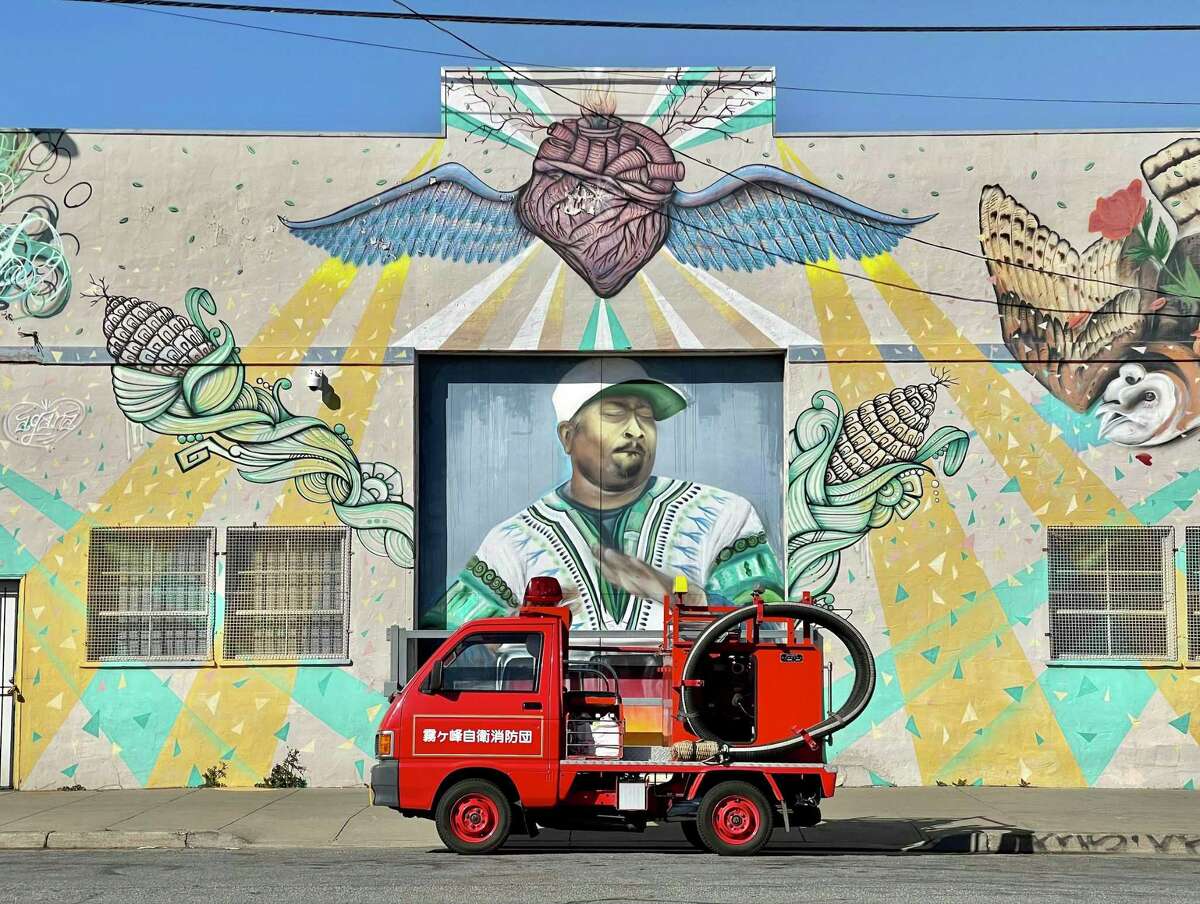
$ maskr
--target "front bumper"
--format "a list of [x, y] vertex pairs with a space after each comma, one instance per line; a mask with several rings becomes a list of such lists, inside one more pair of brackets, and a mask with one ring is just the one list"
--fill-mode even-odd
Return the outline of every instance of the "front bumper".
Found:
[[370, 797], [372, 805], [387, 807], [395, 809], [399, 807], [399, 793], [398, 782], [399, 778], [398, 761], [393, 759], [377, 760], [371, 769], [370, 782]]

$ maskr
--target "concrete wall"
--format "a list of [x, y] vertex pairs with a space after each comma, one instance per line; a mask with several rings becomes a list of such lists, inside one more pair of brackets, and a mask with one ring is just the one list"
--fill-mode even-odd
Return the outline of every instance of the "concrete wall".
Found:
[[[205, 768], [227, 760], [230, 784], [257, 782], [289, 747], [298, 748], [315, 785], [360, 783], [384, 703], [387, 624], [413, 624], [419, 600], [410, 555], [420, 432], [416, 405], [421, 353], [785, 353], [783, 500], [787, 549], [773, 549], [794, 589], [822, 589], [866, 632], [877, 655], [881, 683], [867, 715], [837, 738], [837, 758], [853, 781], [1191, 787], [1200, 772], [1200, 673], [1183, 661], [1049, 665], [1045, 527], [1069, 523], [1173, 525], [1179, 547], [1195, 496], [1195, 301], [1200, 284], [1190, 263], [1192, 136], [1174, 133], [775, 136], [769, 70], [610, 73], [604, 81], [618, 116], [662, 134], [686, 172], [677, 187], [696, 192], [743, 165], [779, 168], [743, 172], [737, 208], [655, 206], [605, 260], [587, 258], [614, 234], [600, 227], [572, 248], [543, 221], [544, 241], [523, 237], [509, 198], [491, 196], [471, 215], [460, 196], [418, 241], [420, 209], [387, 195], [352, 219], [291, 234], [281, 221], [318, 219], [450, 162], [502, 193], [525, 185], [551, 122], [571, 117], [598, 75], [549, 72], [522, 83], [481, 72], [446, 72], [447, 129], [442, 137], [6, 132], [0, 145], [0, 298], [8, 305], [0, 326], [0, 576], [22, 576], [18, 777], [23, 788], [196, 784]], [[220, 399], [240, 386], [276, 388], [286, 408], [269, 412], [273, 428], [316, 417], [305, 447], [355, 531], [349, 665], [95, 667], [84, 662], [88, 532], [93, 526], [206, 525], [226, 525], [340, 523], [332, 505], [304, 498], [291, 474], [260, 484], [238, 474]], [[845, 413], [895, 390], [928, 400], [919, 474], [873, 465], [865, 485], [878, 517], [846, 526], [820, 457]], [[215, 305], [192, 318], [230, 339], [198, 396], [120, 366], [119, 298], [137, 296], [186, 316], [185, 292], [205, 287]], [[1123, 364], [1140, 367], [1125, 429], [1100, 433], [1097, 409]], [[841, 240], [817, 248], [815, 232], [860, 228], [896, 247], [883, 253]], [[348, 499], [335, 478], [347, 469], [398, 476]], [[236, 440], [251, 450], [250, 473], [277, 453], [267, 430]], [[304, 387], [310, 366], [326, 371], [338, 407]], [[135, 403], [160, 392], [183, 420], [150, 415]], [[838, 524], [839, 549], [817, 556], [814, 533]], [[612, 201], [570, 197], [578, 224]], [[315, 450], [340, 434], [354, 441], [331, 463]], [[706, 251], [693, 266], [675, 241], [686, 232]], [[796, 240], [779, 253], [771, 224], [792, 224]], [[375, 502], [387, 506], [383, 528], [356, 515]], [[803, 225], [818, 203], [834, 213], [817, 231]], [[781, 174], [795, 174], [847, 200], [830, 199]], [[458, 192], [468, 179], [443, 170], [438, 183]], [[452, 260], [466, 246], [493, 260]], [[1181, 570], [1178, 632], [1187, 627]], [[707, 441], [737, 443], [714, 424]], [[1146, 388], [1156, 388], [1157, 403], [1137, 409]], [[676, 234], [656, 253], [655, 229]], [[1021, 221], [1022, 248], [1004, 237]]]

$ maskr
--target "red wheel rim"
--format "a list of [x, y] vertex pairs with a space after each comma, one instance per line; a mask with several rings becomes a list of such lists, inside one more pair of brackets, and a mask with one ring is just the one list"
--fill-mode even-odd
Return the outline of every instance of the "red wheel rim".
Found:
[[753, 801], [740, 795], [730, 795], [721, 799], [713, 810], [712, 823], [716, 834], [721, 841], [730, 845], [746, 844], [756, 837], [760, 827], [760, 816], [759, 809]]
[[489, 796], [481, 794], [469, 794], [456, 801], [452, 808], [450, 822], [455, 835], [468, 842], [479, 843], [485, 841], [496, 831], [499, 821], [499, 811], [495, 803]]

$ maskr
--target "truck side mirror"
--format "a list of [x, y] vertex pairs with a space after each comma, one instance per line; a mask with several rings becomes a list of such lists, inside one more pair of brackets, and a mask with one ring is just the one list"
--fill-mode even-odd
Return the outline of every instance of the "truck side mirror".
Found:
[[443, 689], [444, 673], [443, 661], [439, 659], [433, 663], [429, 677], [428, 687], [431, 693], [435, 693], [439, 692]]

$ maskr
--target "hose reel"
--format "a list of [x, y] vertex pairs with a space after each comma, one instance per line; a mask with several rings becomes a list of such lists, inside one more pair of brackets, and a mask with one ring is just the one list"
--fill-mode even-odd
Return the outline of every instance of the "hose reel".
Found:
[[[718, 744], [718, 757], [725, 759], [751, 759], [766, 753], [778, 753], [803, 744], [811, 744], [848, 725], [864, 711], [873, 693], [876, 682], [876, 671], [870, 648], [860, 632], [848, 621], [832, 611], [804, 603], [778, 602], [747, 605], [717, 618], [698, 636], [683, 666], [681, 686], [681, 709], [690, 731], [700, 739]], [[696, 696], [698, 688], [697, 675], [709, 648], [736, 626], [748, 620], [764, 616], [788, 618], [817, 625], [839, 639], [847, 648], [855, 669], [855, 678], [847, 699], [841, 707], [813, 725], [799, 730], [790, 738], [759, 744], [737, 744], [727, 742], [703, 720]]]

